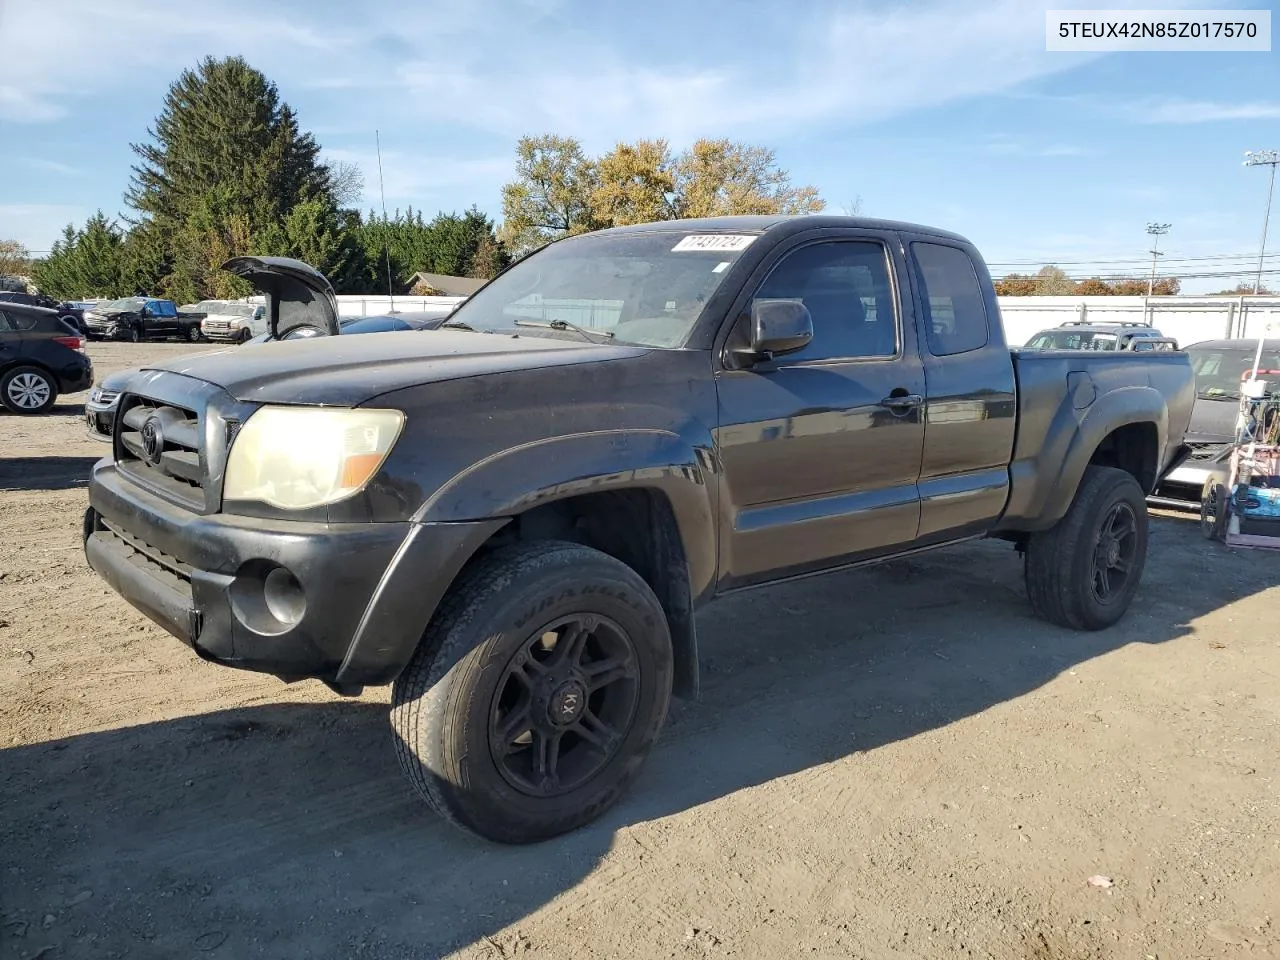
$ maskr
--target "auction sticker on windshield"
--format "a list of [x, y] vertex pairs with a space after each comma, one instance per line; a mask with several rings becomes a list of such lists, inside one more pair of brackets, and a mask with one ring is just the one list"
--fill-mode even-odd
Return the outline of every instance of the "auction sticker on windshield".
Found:
[[740, 251], [745, 249], [757, 238], [753, 235], [733, 235], [717, 234], [715, 235], [691, 235], [683, 237], [672, 249], [673, 252], [693, 251]]

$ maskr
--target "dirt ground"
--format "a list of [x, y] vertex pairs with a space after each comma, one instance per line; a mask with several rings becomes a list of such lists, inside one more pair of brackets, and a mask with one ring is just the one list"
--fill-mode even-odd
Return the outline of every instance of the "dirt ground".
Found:
[[[1016, 553], [1002, 544], [981, 543], [865, 572], [840, 574], [724, 600], [698, 619], [706, 665], [702, 702], [676, 705], [663, 739], [632, 794], [595, 826], [535, 847], [507, 848], [468, 839], [443, 824], [417, 801], [395, 767], [384, 689], [345, 701], [312, 681], [295, 685], [205, 664], [107, 590], [86, 567], [78, 544], [86, 475], [104, 447], [83, 433], [80, 394], [41, 419], [0, 416], [0, 958], [511, 958], [516, 956], [666, 958], [1280, 958], [1280, 558], [1203, 542], [1193, 521], [1167, 513], [1154, 520], [1149, 566], [1136, 606], [1120, 626], [1098, 634], [1071, 634], [1031, 619]], [[91, 344], [99, 375], [189, 346]]]

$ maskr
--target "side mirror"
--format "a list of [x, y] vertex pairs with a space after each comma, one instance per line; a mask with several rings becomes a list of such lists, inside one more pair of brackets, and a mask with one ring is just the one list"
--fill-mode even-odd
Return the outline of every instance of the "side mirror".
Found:
[[746, 355], [743, 359], [766, 360], [801, 350], [811, 342], [814, 333], [811, 314], [802, 301], [790, 299], [757, 299], [752, 302], [749, 319], [748, 342], [745, 348], [735, 352]]

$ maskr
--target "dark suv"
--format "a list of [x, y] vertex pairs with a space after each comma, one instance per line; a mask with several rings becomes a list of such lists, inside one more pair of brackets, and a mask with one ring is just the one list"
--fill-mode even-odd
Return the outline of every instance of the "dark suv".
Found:
[[81, 335], [85, 335], [84, 316], [84, 305], [63, 301], [58, 301], [42, 294], [33, 294], [17, 291], [2, 291], [0, 295], [0, 308], [6, 303], [46, 308], [55, 311], [60, 318], [74, 326]]
[[59, 395], [87, 390], [93, 382], [93, 366], [83, 349], [83, 340], [77, 331], [53, 310], [6, 302], [0, 304], [0, 404], [15, 414], [39, 414], [51, 408]]

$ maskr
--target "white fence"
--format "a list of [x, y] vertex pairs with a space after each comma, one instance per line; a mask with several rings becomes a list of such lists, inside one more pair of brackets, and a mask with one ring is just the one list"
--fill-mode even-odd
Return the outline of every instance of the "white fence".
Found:
[[1175, 338], [1181, 346], [1208, 339], [1264, 336], [1271, 323], [1273, 336], [1280, 336], [1280, 298], [1244, 296], [1230, 297], [1131, 297], [1109, 296], [1085, 297], [998, 297], [1007, 340], [1012, 345], [1022, 345], [1040, 330], [1078, 321], [1149, 323], [1165, 336]]
[[[337, 295], [336, 299], [340, 318], [380, 315], [390, 312], [392, 308], [399, 312], [430, 312], [437, 313], [448, 312], [465, 299], [464, 297], [437, 296], [419, 296]], [[263, 296], [254, 296], [246, 299], [252, 303], [264, 303]]]

